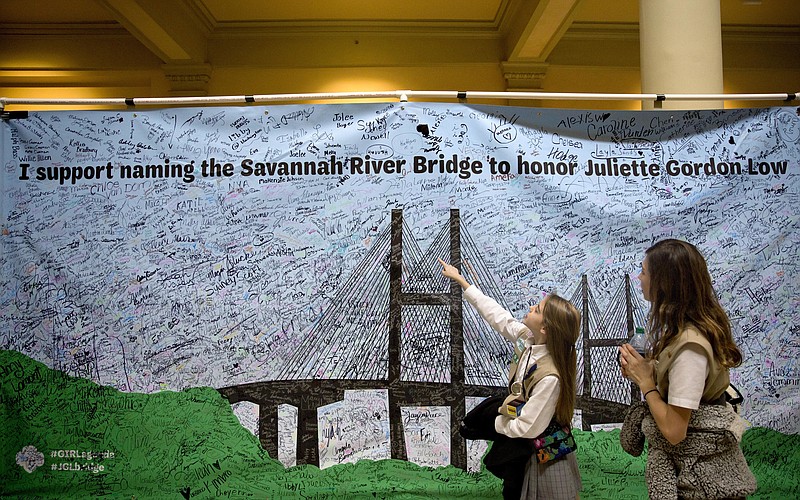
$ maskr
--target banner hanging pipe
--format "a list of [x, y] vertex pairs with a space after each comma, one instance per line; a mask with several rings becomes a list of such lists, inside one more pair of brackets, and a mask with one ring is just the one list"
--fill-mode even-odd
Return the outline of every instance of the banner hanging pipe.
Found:
[[155, 106], [205, 104], [246, 104], [270, 102], [351, 99], [397, 99], [405, 103], [409, 98], [464, 99], [548, 100], [650, 100], [655, 101], [740, 100], [795, 101], [799, 92], [747, 94], [661, 94], [581, 93], [462, 91], [425, 91], [398, 90], [392, 91], [323, 93], [275, 94], [224, 96], [140, 98], [55, 99], [43, 98], [16, 98], [0, 97], [0, 111], [8, 105], [54, 105], [59, 106], [82, 105], [131, 106]]

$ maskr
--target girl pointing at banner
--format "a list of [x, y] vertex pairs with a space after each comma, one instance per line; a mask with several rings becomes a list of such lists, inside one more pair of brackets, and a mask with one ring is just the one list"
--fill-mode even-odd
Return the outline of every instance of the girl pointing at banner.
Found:
[[[509, 368], [509, 395], [490, 407], [488, 415], [498, 436], [512, 438], [518, 450], [521, 444], [526, 451], [520, 472], [523, 477], [504, 476], [504, 498], [539, 499], [576, 499], [581, 488], [581, 479], [574, 451], [576, 447], [571, 431], [576, 391], [576, 357], [575, 346], [580, 330], [580, 314], [570, 302], [554, 294], [550, 294], [537, 304], [533, 305], [521, 321], [516, 319], [493, 299], [485, 295], [475, 286], [470, 285], [455, 267], [438, 258], [444, 276], [456, 281], [464, 290], [464, 297], [494, 329], [514, 345], [514, 355]], [[483, 460], [489, 469], [488, 456]], [[495, 440], [494, 449], [498, 447], [499, 440]]]

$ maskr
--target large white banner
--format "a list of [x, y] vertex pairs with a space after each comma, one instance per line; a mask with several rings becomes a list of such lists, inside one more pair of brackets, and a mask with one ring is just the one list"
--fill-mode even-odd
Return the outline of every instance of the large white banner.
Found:
[[[432, 263], [450, 253], [439, 237], [455, 208], [459, 212], [463, 252], [483, 287], [499, 290], [500, 299], [519, 316], [546, 291], [570, 297], [585, 275], [591, 296], [592, 337], [625, 336], [624, 316], [615, 317], [626, 273], [632, 276], [634, 317], [640, 322], [646, 309], [636, 280], [645, 248], [665, 237], [687, 239], [706, 255], [717, 292], [730, 316], [745, 362], [732, 372], [732, 382], [745, 394], [744, 416], [753, 424], [791, 433], [800, 430], [798, 271], [798, 164], [800, 160], [800, 119], [795, 108], [640, 112], [563, 110], [433, 103], [372, 104], [221, 107], [112, 111], [37, 111], [2, 123], [2, 276], [0, 280], [0, 349], [19, 351], [54, 368], [126, 391], [149, 392], [198, 386], [226, 387], [261, 381], [296, 379], [385, 379], [387, 375], [387, 244], [393, 211], [402, 210], [404, 245], [433, 288], [445, 286]], [[408, 380], [449, 382], [445, 312], [422, 304], [404, 310], [403, 373]], [[503, 341], [465, 336], [465, 382], [500, 386], [506, 361]], [[618, 377], [611, 347], [592, 367]]]

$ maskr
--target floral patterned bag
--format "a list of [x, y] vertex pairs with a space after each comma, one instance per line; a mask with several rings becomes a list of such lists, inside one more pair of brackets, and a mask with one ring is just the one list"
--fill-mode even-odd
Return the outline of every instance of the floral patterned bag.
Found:
[[535, 454], [539, 463], [546, 463], [553, 460], [559, 459], [575, 451], [577, 446], [569, 426], [562, 426], [553, 419], [550, 424], [542, 434], [532, 440]]

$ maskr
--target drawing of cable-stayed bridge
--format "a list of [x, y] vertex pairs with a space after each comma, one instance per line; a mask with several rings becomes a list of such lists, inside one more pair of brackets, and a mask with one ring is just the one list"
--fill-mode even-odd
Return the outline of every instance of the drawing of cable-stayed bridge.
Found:
[[[273, 458], [277, 453], [277, 405], [288, 404], [298, 406], [298, 463], [318, 464], [317, 408], [342, 400], [345, 390], [388, 389], [392, 458], [406, 459], [401, 416], [401, 406], [448, 406], [451, 410], [451, 460], [453, 465], [466, 468], [465, 440], [458, 434], [458, 422], [465, 413], [465, 398], [505, 394], [511, 345], [489, 327], [471, 306], [463, 302], [461, 287], [442, 275], [437, 257], [455, 265], [487, 294], [504, 306], [503, 295], [485, 264], [482, 254], [461, 221], [459, 210], [451, 210], [449, 220], [424, 253], [415, 242], [411, 229], [404, 224], [401, 210], [393, 210], [390, 226], [379, 235], [368, 254], [352, 272], [318, 320], [284, 358], [283, 366], [271, 380], [218, 389], [232, 403], [248, 401], [259, 405], [259, 440]], [[569, 298], [582, 313], [582, 329], [579, 344], [578, 394], [576, 408], [581, 410], [584, 430], [597, 423], [621, 422], [624, 411], [638, 393], [621, 376], [617, 363], [617, 346], [628, 340], [635, 324], [644, 324], [644, 316], [626, 275], [606, 314], [601, 314], [584, 276]]]
[[[289, 380], [304, 379], [361, 379], [384, 380], [389, 378], [390, 310], [391, 284], [390, 280], [391, 232], [387, 230], [380, 235], [369, 253], [342, 286], [328, 308], [285, 364], [276, 378]], [[412, 236], [410, 228], [402, 223], [402, 259], [400, 263], [400, 345], [400, 379], [406, 381], [451, 383], [451, 342], [449, 305], [452, 301], [450, 280], [442, 275], [437, 259], [451, 260], [450, 228], [446, 225], [434, 239], [427, 251], [423, 253]], [[465, 309], [464, 313], [472, 313], [463, 323], [465, 384], [502, 387], [506, 384], [507, 365], [511, 350], [510, 344], [490, 329], [471, 309]], [[480, 274], [482, 283], [490, 283], [495, 289], [486, 291], [496, 298], [500, 295], [478, 255], [474, 245], [462, 229], [461, 259], [475, 264], [470, 268]]]

